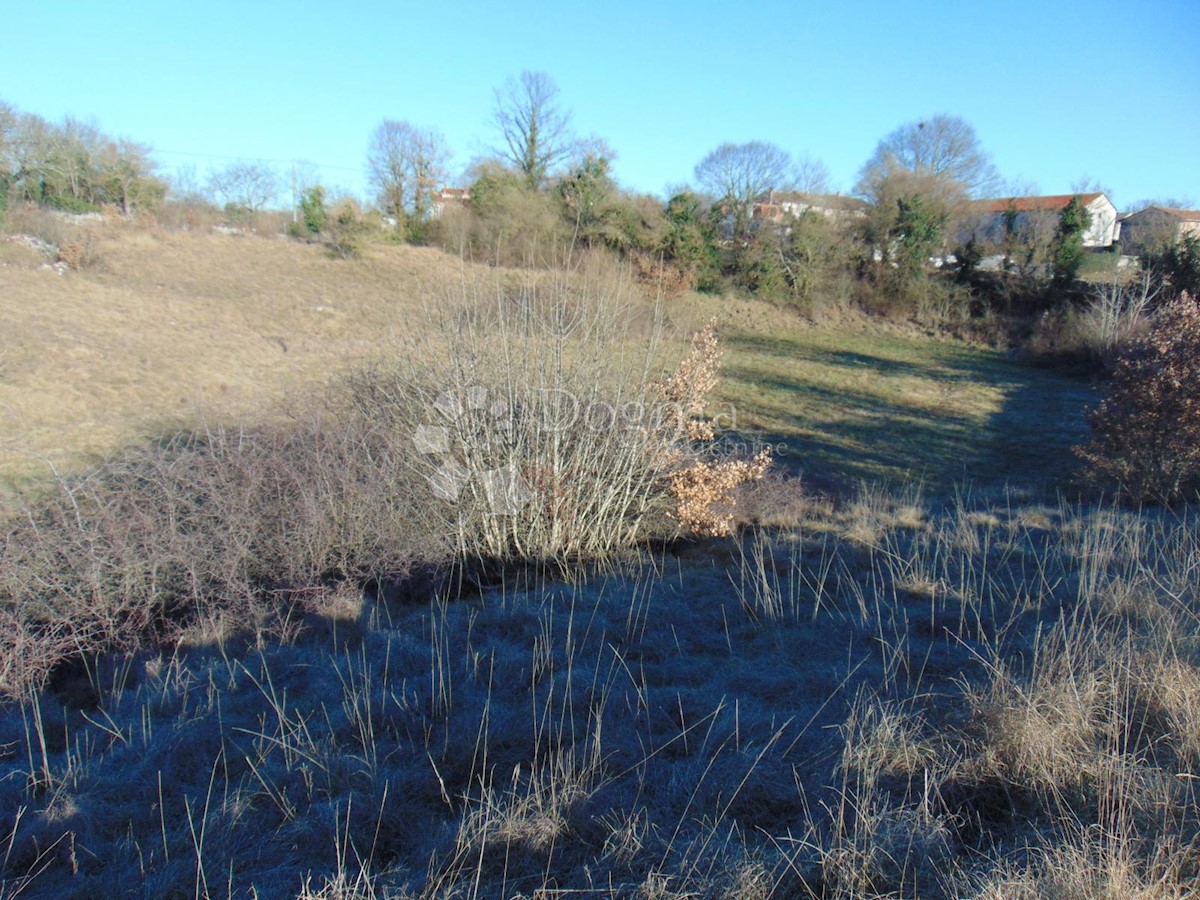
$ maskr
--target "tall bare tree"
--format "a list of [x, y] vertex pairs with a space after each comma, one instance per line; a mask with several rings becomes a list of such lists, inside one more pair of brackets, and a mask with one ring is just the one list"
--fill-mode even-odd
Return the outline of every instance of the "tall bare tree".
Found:
[[921, 228], [913, 229], [914, 216], [938, 232], [936, 239], [917, 241], [924, 248], [935, 252], [944, 241], [955, 238], [964, 231], [966, 222], [972, 217], [970, 199], [994, 194], [1000, 187], [1001, 182], [988, 154], [984, 151], [972, 126], [959, 116], [937, 115], [928, 119], [904, 124], [882, 139], [860, 173], [856, 191], [873, 203], [864, 224], [865, 237], [886, 257], [898, 246], [902, 246]]
[[795, 160], [793, 181], [796, 190], [811, 194], [824, 194], [829, 193], [831, 180], [829, 170], [823, 161], [807, 155], [801, 155]]
[[125, 216], [131, 215], [136, 208], [151, 206], [161, 201], [166, 192], [166, 183], [155, 176], [156, 164], [150, 159], [148, 147], [126, 139], [106, 142], [101, 149], [97, 161], [97, 175], [107, 202], [118, 205]]
[[208, 190], [229, 204], [253, 212], [263, 209], [277, 197], [280, 189], [280, 182], [277, 174], [268, 164], [257, 162], [235, 162], [224, 169], [211, 173], [208, 179]]
[[904, 124], [882, 139], [861, 171], [857, 191], [875, 200], [883, 181], [890, 176], [901, 176], [945, 200], [958, 195], [974, 197], [986, 196], [996, 189], [999, 183], [998, 174], [989, 156], [983, 149], [973, 127], [960, 117], [940, 114], [925, 120]]
[[744, 144], [724, 143], [709, 153], [695, 166], [694, 175], [698, 184], [703, 190], [729, 206], [734, 218], [734, 233], [742, 236], [749, 228], [754, 203], [757, 198], [771, 190], [785, 190], [793, 187], [795, 174], [792, 158], [786, 151], [769, 142], [752, 141]]
[[569, 160], [576, 154], [580, 144], [572, 130], [570, 113], [558, 105], [558, 87], [546, 73], [522, 71], [518, 77], [508, 79], [504, 87], [494, 90], [495, 105], [493, 123], [500, 134], [502, 143], [496, 150], [497, 154], [524, 175], [530, 187], [539, 189], [556, 168]]
[[410, 217], [419, 222], [427, 218], [431, 210], [433, 193], [446, 177], [446, 166], [451, 155], [442, 133], [432, 129], [422, 129], [409, 122], [385, 119], [372, 133], [367, 156], [370, 181], [377, 192], [381, 206], [400, 221]]

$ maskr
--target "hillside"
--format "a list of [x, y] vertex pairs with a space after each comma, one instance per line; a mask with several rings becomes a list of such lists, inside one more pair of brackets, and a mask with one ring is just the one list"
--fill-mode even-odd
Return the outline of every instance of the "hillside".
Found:
[[[860, 318], [818, 327], [764, 303], [688, 294], [659, 303], [602, 259], [561, 274], [472, 268], [432, 250], [377, 245], [363, 261], [332, 261], [317, 247], [258, 238], [109, 229], [97, 240], [95, 265], [59, 276], [25, 248], [0, 244], [0, 413], [6, 417], [0, 465], [11, 494], [0, 551], [0, 897], [293, 897], [310, 900], [590, 896], [609, 898], [1170, 898], [1190, 897], [1200, 864], [1196, 766], [1200, 759], [1200, 587], [1194, 516], [1068, 502], [1088, 384], [1032, 368], [1003, 353]], [[764, 442], [775, 450], [776, 470], [741, 493], [733, 534], [684, 535], [668, 489], [679, 471], [721, 471], [689, 429], [635, 418], [540, 430], [539, 397], [574, 393], [615, 410], [671, 399], [661, 375], [720, 353], [723, 366], [706, 411], [727, 451], [743, 458]], [[440, 463], [494, 466], [493, 445], [521, 464], [534, 503], [498, 510], [491, 494], [440, 493], [427, 453], [437, 424], [462, 438]], [[393, 360], [329, 391], [326, 381], [379, 356]], [[110, 453], [88, 478], [49, 486], [46, 465], [79, 474]], [[246, 426], [164, 438], [199, 421]], [[720, 339], [685, 340], [714, 317]]]
[[[317, 246], [254, 236], [137, 230], [108, 226], [99, 235], [92, 266], [58, 275], [26, 248], [0, 244], [0, 493], [59, 471], [79, 471], [125, 443], [212, 422], [255, 421], [281, 396], [326, 382], [333, 374], [392, 352], [418, 329], [422, 309], [441, 304], [465, 278], [488, 283], [534, 276], [470, 265], [432, 249], [379, 244], [362, 261], [333, 260]], [[784, 445], [784, 465], [840, 492], [861, 480], [896, 482], [916, 478], [945, 493], [957, 483], [1000, 484], [1009, 479], [1062, 481], [1074, 465], [1067, 448], [1081, 436], [1081, 409], [1091, 396], [1085, 384], [1030, 368], [997, 352], [862, 321], [819, 328], [761, 302], [687, 295], [664, 302], [668, 333], [678, 340], [715, 315], [726, 343], [724, 370], [712, 411], [725, 426]]]
[[266, 400], [306, 384], [324, 382], [331, 374], [375, 354], [404, 331], [421, 298], [430, 298], [461, 271], [461, 264], [434, 250], [378, 245], [364, 261], [348, 263], [328, 258], [320, 248], [280, 239], [179, 232], [144, 232], [109, 226], [100, 235], [93, 266], [61, 275], [43, 267], [36, 256], [1, 244], [0, 299], [0, 485], [45, 474], [45, 463], [74, 468], [131, 440], [194, 423], [200, 414], [220, 419], [259, 415]]

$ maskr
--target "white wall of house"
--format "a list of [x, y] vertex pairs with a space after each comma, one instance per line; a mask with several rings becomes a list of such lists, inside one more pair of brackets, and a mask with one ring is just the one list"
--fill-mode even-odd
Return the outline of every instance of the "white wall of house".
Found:
[[[1105, 194], [1100, 194], [1087, 203], [1086, 208], [1091, 216], [1091, 223], [1083, 235], [1083, 246], [1091, 248], [1106, 248], [1112, 246], [1119, 234], [1118, 211]], [[1019, 239], [1026, 243], [1043, 243], [1049, 240], [1057, 228], [1062, 209], [1058, 206], [1045, 206], [1041, 208], [1024, 209], [1017, 214], [1016, 226]], [[972, 236], [981, 241], [997, 243], [1005, 239], [1006, 214], [999, 211], [983, 211], [968, 218], [959, 236], [962, 241]]]
[[1088, 247], [1108, 247], [1112, 245], [1118, 236], [1118, 213], [1115, 207], [1105, 194], [1101, 194], [1086, 206], [1092, 218], [1091, 224], [1083, 236], [1083, 246]]

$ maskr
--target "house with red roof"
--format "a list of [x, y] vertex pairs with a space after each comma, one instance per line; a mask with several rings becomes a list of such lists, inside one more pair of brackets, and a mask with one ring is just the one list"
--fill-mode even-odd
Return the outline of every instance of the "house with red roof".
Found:
[[998, 198], [978, 201], [972, 205], [973, 220], [971, 230], [979, 241], [997, 243], [1002, 242], [1012, 221], [1012, 226], [1018, 234], [1052, 232], [1057, 226], [1062, 211], [1076, 195], [1091, 215], [1091, 223], [1083, 236], [1083, 246], [1090, 248], [1110, 248], [1122, 233], [1116, 208], [1103, 192], [1092, 193]]
[[436, 217], [444, 213], [447, 208], [456, 207], [465, 207], [470, 204], [471, 194], [469, 188], [443, 187], [432, 195], [431, 214]]

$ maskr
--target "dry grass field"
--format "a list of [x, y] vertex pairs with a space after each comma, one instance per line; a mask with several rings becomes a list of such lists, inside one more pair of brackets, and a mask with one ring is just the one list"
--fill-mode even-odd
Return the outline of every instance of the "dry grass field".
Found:
[[461, 276], [461, 264], [434, 250], [378, 245], [365, 260], [349, 263], [329, 258], [319, 247], [254, 236], [143, 231], [112, 226], [99, 237], [95, 265], [59, 276], [32, 253], [8, 251], [0, 278], [0, 483], [9, 485], [46, 475], [47, 463], [73, 472], [126, 442], [193, 425], [199, 416], [226, 420], [258, 416], [283, 393], [326, 382], [330, 375], [373, 356], [405, 334], [422, 298], [434, 297]]
[[[254, 236], [135, 230], [113, 227], [99, 236], [95, 265], [59, 276], [26, 247], [0, 246], [0, 389], [0, 494], [57, 470], [79, 471], [124, 444], [208, 422], [253, 421], [271, 413], [273, 400], [324, 384], [334, 374], [394, 352], [420, 329], [423, 309], [442, 303], [464, 279], [498, 283], [528, 280], [530, 275], [469, 266], [436, 250], [379, 244], [361, 261], [333, 260], [317, 246]], [[1082, 434], [1081, 409], [1091, 396], [1085, 383], [1034, 370], [994, 351], [864, 322], [818, 328], [762, 303], [689, 295], [662, 304], [668, 335], [681, 339], [715, 316], [725, 343], [724, 371], [711, 411], [726, 425], [787, 445], [783, 463], [839, 490], [867, 481], [918, 480], [943, 493], [962, 481], [995, 486], [1014, 479], [1061, 483], [1073, 464], [1068, 449]]]
[[[24, 248], [0, 244], [0, 464], [10, 492], [0, 547], [0, 897], [296, 898], [310, 900], [576, 897], [717, 900], [914, 898], [1176, 900], [1193, 897], [1200, 872], [1200, 555], [1191, 511], [1129, 510], [1069, 498], [1088, 384], [1031, 368], [1000, 352], [861, 321], [816, 328], [766, 304], [688, 295], [658, 305], [612, 272], [538, 275], [469, 268], [434, 251], [377, 245], [363, 261], [332, 261], [317, 247], [250, 237], [107, 230], [93, 266], [58, 276]], [[645, 440], [653, 428], [538, 429], [534, 398], [562, 386], [599, 400], [648, 398], [694, 332], [715, 316], [725, 356], [707, 411], [735, 449], [763, 441], [780, 447], [775, 474], [745, 487], [734, 535], [687, 537], [664, 503], [663, 476], [695, 447]], [[432, 480], [412, 477], [416, 427], [450, 421], [469, 465], [483, 445], [523, 447], [534, 502], [513, 511], [435, 500]], [[202, 416], [207, 421], [245, 424], [153, 444]], [[299, 394], [325, 398], [306, 419], [275, 401]], [[663, 346], [642, 345], [655, 311], [665, 321]], [[455, 553], [420, 555], [457, 528]], [[330, 376], [391, 356], [332, 389]], [[46, 482], [47, 465], [86, 476]], [[437, 304], [461, 304], [428, 332]], [[511, 296], [488, 285], [526, 282]]]

